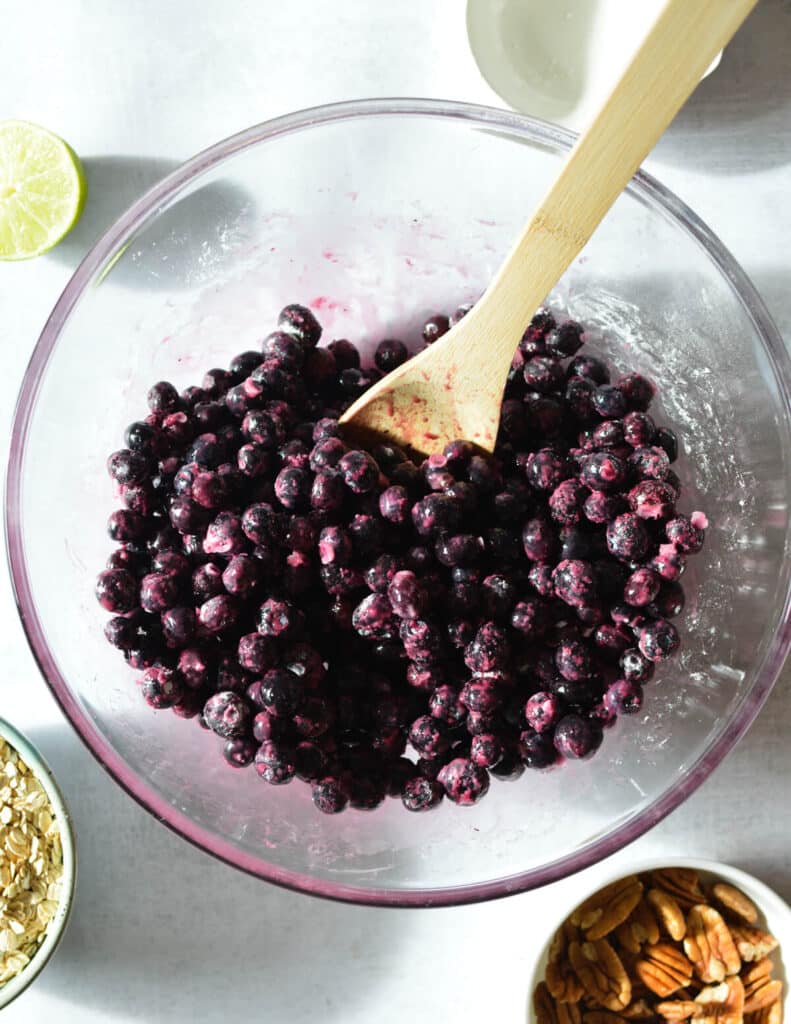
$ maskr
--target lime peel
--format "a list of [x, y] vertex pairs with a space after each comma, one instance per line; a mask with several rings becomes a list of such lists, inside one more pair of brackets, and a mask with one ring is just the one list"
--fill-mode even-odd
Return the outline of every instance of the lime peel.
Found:
[[49, 251], [74, 227], [83, 210], [87, 194], [87, 184], [84, 169], [77, 155], [65, 141], [40, 126], [21, 120], [0, 121], [0, 260], [11, 261], [29, 259]]

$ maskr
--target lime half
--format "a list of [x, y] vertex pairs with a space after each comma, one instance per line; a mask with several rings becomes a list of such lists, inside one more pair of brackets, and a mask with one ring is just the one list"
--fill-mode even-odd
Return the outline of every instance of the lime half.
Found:
[[31, 258], [49, 251], [68, 233], [80, 217], [88, 193], [84, 171], [78, 157], [63, 140], [39, 126], [19, 120], [0, 121], [0, 260], [21, 260]]

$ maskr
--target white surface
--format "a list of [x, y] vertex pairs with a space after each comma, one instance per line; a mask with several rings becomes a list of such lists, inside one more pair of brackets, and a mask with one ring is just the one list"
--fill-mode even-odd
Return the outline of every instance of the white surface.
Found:
[[[4, 1013], [3, 1024], [190, 1021], [199, 1024], [244, 1019], [289, 1023], [445, 1020], [522, 1021], [531, 959], [541, 944], [543, 923], [593, 880], [579, 878], [544, 891], [477, 907], [423, 912], [378, 910], [335, 905], [280, 891], [215, 862], [156, 824], [106, 777], [63, 722], [27, 649], [4, 572], [0, 584], [0, 709], [37, 742], [59, 778], [76, 820], [80, 858], [78, 890], [72, 921], [58, 955], [32, 989]], [[0, 265], [0, 430], [6, 443], [18, 382], [47, 313], [89, 243], [140, 190], [191, 153], [249, 124], [310, 104], [373, 95], [428, 95], [497, 103], [467, 50], [463, 5], [457, 0], [402, 0], [397, 4], [352, 0], [223, 0], [105, 3], [100, 0], [43, 0], [33, 8], [11, 0], [5, 7], [0, 116], [37, 120], [64, 135], [86, 160], [92, 195], [82, 223], [57, 251], [31, 264]], [[787, 87], [791, 15], [789, 0], [764, 0], [647, 163], [717, 231], [754, 279], [787, 337], [791, 336], [788, 241], [791, 236], [791, 99]], [[782, 781], [791, 775], [791, 673], [787, 670], [761, 716], [739, 748], [689, 802], [620, 858], [684, 855], [709, 857], [744, 867], [791, 898], [791, 801]]]

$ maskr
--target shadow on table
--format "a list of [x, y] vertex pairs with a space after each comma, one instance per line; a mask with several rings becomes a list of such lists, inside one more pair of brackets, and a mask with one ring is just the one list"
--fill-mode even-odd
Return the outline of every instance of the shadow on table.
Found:
[[406, 935], [404, 910], [384, 913], [295, 894], [250, 877], [211, 858], [166, 829], [135, 804], [96, 764], [66, 724], [60, 729], [30, 731], [59, 780], [72, 780], [65, 794], [75, 823], [78, 845], [78, 889], [71, 921], [59, 951], [39, 984], [79, 1007], [125, 1018], [136, 1009], [140, 1021], [190, 1022], [199, 1019], [288, 1020], [290, 1006], [299, 1020], [313, 1010], [316, 1020], [343, 1020], [360, 1002], [370, 998], [379, 965], [398, 962]]
[[747, 159], [752, 170], [791, 162], [791, 144], [788, 140], [788, 125], [791, 118], [791, 91], [787, 88], [791, 45], [791, 4], [786, 0], [762, 0], [725, 50], [719, 67], [700, 84], [652, 152], [652, 158], [670, 163], [692, 164], [700, 170], [724, 174], [741, 172]]
[[[157, 218], [140, 232], [110, 271], [111, 282], [133, 288], [176, 289], [198, 285], [211, 278], [235, 255], [254, 208], [252, 198], [231, 182], [217, 180], [195, 189], [158, 214]], [[86, 157], [83, 162], [88, 183], [88, 197], [82, 217], [64, 241], [52, 251], [50, 258], [74, 268], [95, 243], [137, 199], [180, 165], [175, 160], [129, 156]]]

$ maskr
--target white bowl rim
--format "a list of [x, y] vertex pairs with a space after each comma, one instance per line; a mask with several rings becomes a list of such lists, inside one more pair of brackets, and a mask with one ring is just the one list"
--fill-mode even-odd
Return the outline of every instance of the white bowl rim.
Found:
[[63, 878], [61, 898], [55, 915], [50, 923], [44, 940], [28, 965], [17, 975], [0, 988], [0, 1010], [6, 1007], [33, 983], [52, 957], [64, 933], [71, 913], [76, 882], [76, 843], [73, 822], [61, 791], [49, 766], [30, 740], [4, 719], [0, 717], [0, 735], [21, 757], [44, 788], [59, 824], [63, 857]]
[[[617, 866], [607, 864], [608, 870], [599, 872], [595, 885], [584, 895], [563, 903], [564, 909], [553, 922], [546, 939], [534, 961], [530, 974], [527, 992], [526, 1024], [535, 1024], [532, 998], [536, 985], [543, 979], [548, 949], [554, 935], [561, 924], [582, 901], [609, 884], [627, 876], [664, 868], [688, 868], [718, 876], [724, 881], [744, 890], [756, 904], [760, 913], [766, 917], [780, 917], [786, 921], [791, 935], [791, 906], [774, 890], [755, 876], [741, 869], [725, 863], [703, 858], [670, 855], [646, 857], [629, 866], [628, 871], [625, 862], [619, 861]], [[791, 1011], [791, 947], [782, 962], [786, 985], [783, 997], [783, 1006], [787, 1016]]]

